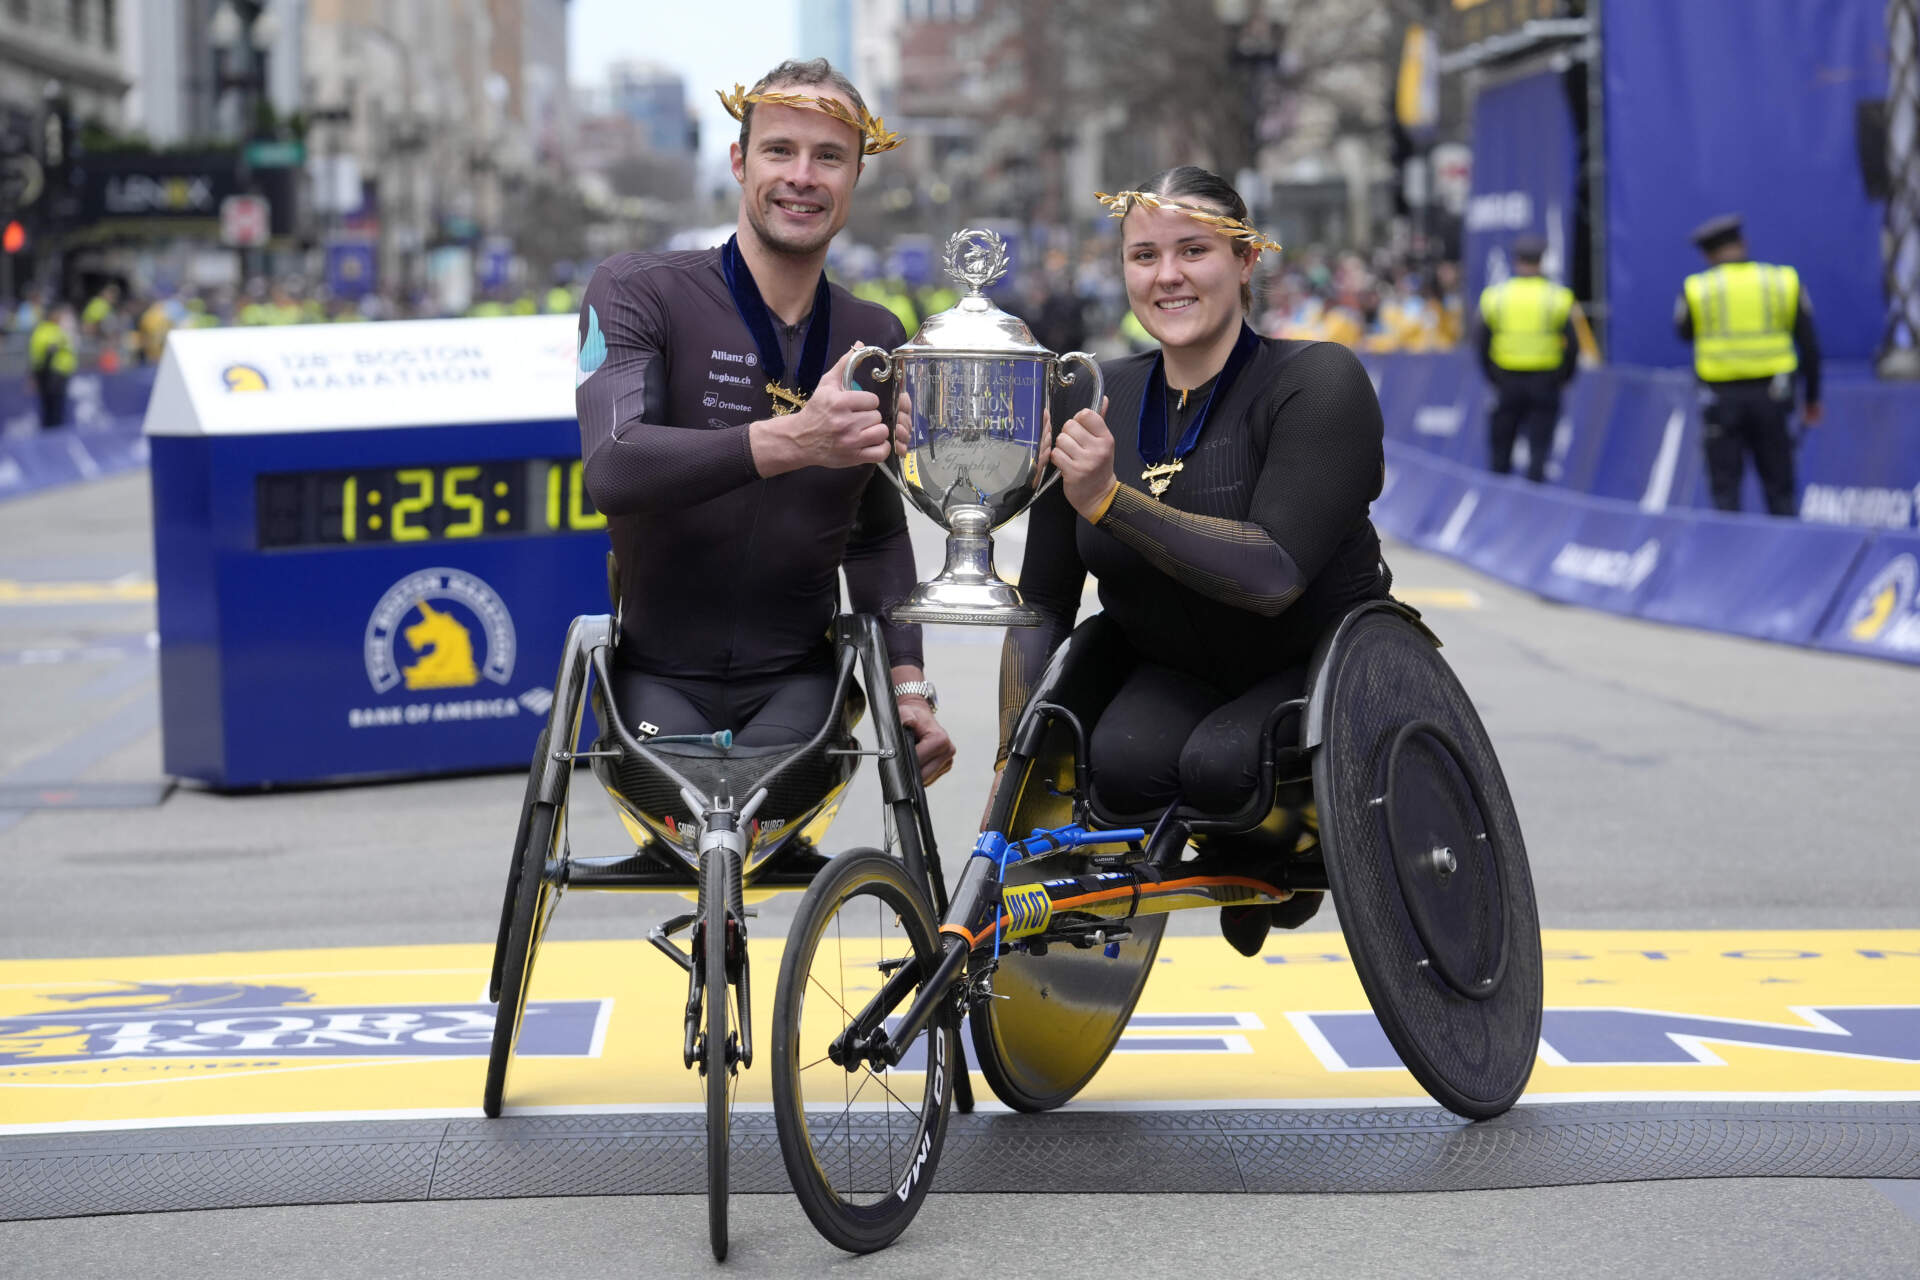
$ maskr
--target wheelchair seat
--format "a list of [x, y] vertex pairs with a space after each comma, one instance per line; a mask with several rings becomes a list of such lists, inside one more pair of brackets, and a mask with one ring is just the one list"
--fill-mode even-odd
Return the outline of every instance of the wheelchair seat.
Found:
[[[829, 817], [854, 774], [858, 759], [852, 730], [866, 711], [866, 700], [858, 685], [850, 683], [835, 726], [817, 742], [750, 747], [722, 747], [693, 743], [662, 742], [646, 744], [701, 790], [713, 796], [731, 796], [737, 806], [749, 800], [758, 779], [779, 767], [750, 830], [745, 870], [750, 876], [797, 834], [807, 834], [821, 816]], [[693, 857], [698, 815], [689, 810], [676, 781], [648, 761], [630, 751], [606, 728], [614, 714], [605, 688], [596, 681], [591, 700], [601, 730], [592, 751], [593, 774], [634, 826], [651, 841]]]
[[1272, 784], [1233, 814], [1204, 813], [1178, 801], [1139, 812], [1119, 812], [1101, 801], [1097, 766], [1086, 757], [1094, 726], [1123, 684], [1137, 660], [1114, 623], [1101, 613], [1082, 621], [1056, 651], [1031, 694], [1013, 738], [1013, 751], [1030, 759], [1053, 780], [1052, 791], [1076, 793], [1084, 813], [1106, 827], [1159, 826], [1172, 810], [1184, 835], [1161, 855], [1176, 858], [1188, 835], [1220, 852], [1291, 852], [1301, 846], [1301, 826], [1311, 827], [1312, 795], [1308, 755], [1302, 744], [1306, 698], [1298, 698], [1278, 705], [1268, 719], [1263, 750]]

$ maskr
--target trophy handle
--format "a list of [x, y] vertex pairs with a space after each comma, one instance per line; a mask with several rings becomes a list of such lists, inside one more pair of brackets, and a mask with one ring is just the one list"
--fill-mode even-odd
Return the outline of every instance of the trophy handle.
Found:
[[[1090, 405], [1099, 414], [1104, 396], [1104, 378], [1096, 358], [1091, 353], [1084, 351], [1075, 351], [1058, 356], [1053, 376], [1057, 385], [1064, 387], [1070, 386], [1076, 381], [1077, 375], [1063, 368], [1067, 363], [1076, 362], [1082, 364], [1091, 372], [1093, 380], [1093, 394]], [[1047, 491], [1059, 478], [1060, 473], [1050, 460], [1048, 466], [1051, 473], [1042, 482], [1035, 491], [1035, 499]]]
[[[856, 367], [868, 357], [878, 357], [881, 367], [875, 376], [877, 382], [891, 381], [895, 367], [893, 354], [872, 344], [860, 344], [851, 349], [843, 367], [843, 390], [859, 390], [855, 377]], [[913, 504], [915, 500], [913, 492], [906, 484], [900, 474], [898, 457], [890, 449], [888, 460], [878, 466], [881, 473]]]

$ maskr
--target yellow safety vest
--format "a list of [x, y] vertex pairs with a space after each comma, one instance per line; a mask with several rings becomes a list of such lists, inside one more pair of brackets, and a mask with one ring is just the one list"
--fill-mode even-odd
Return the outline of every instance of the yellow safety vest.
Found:
[[1794, 267], [1750, 262], [1725, 263], [1686, 278], [1685, 293], [1693, 322], [1695, 369], [1701, 381], [1714, 382], [1769, 378], [1796, 371], [1799, 363], [1792, 335], [1800, 304], [1800, 279]]
[[29, 360], [32, 371], [37, 374], [48, 371], [64, 376], [73, 374], [77, 368], [77, 357], [66, 331], [56, 322], [47, 319], [36, 325], [29, 337]]
[[1569, 288], [1539, 276], [1516, 276], [1486, 289], [1480, 299], [1480, 313], [1492, 336], [1490, 356], [1496, 367], [1512, 372], [1538, 372], [1560, 368], [1565, 356], [1565, 330], [1575, 299]]

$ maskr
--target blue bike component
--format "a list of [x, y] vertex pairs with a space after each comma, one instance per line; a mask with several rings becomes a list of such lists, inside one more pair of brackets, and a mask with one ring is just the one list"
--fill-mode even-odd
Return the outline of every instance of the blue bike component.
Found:
[[981, 832], [970, 856], [987, 858], [1002, 870], [1011, 862], [1018, 861], [1021, 855], [1017, 845], [1010, 845], [1002, 833], [990, 830]]
[[982, 832], [973, 848], [973, 856], [990, 858], [1003, 873], [1006, 867], [1025, 859], [1061, 849], [1110, 845], [1126, 845], [1142, 840], [1147, 833], [1141, 828], [1091, 831], [1078, 823], [1052, 829], [1035, 829], [1028, 838], [1009, 842], [1002, 833], [995, 831]]

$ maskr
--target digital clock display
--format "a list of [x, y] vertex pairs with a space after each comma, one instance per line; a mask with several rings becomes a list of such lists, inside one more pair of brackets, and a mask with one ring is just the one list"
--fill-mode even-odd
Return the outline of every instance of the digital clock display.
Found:
[[524, 459], [511, 461], [265, 475], [257, 478], [258, 544], [262, 549], [442, 541], [501, 536], [560, 534], [605, 529], [606, 519], [594, 507], [584, 488], [583, 463], [577, 459]]

